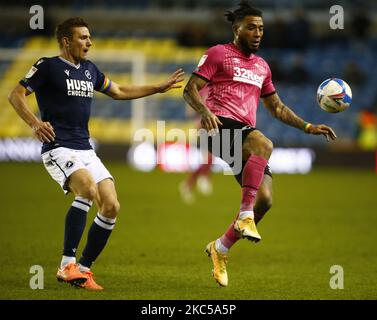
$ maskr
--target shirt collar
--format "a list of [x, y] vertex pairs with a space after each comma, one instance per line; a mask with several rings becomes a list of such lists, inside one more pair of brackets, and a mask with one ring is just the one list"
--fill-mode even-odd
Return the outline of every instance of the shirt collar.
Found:
[[233, 42], [231, 42], [229, 43], [232, 48], [243, 56], [250, 59], [254, 57], [254, 54], [252, 53], [248, 56], [243, 53]]
[[79, 63], [76, 65], [73, 63], [67, 60], [60, 56], [59, 55], [59, 59], [65, 63], [77, 69], [81, 68], [80, 67], [80, 63]]

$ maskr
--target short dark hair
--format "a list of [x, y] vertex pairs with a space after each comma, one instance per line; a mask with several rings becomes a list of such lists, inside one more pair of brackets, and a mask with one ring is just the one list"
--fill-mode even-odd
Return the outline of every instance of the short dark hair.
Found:
[[58, 42], [61, 47], [62, 45], [62, 41], [63, 37], [67, 37], [71, 39], [72, 39], [73, 33], [72, 28], [79, 27], [85, 27], [89, 28], [88, 24], [81, 18], [79, 17], [74, 17], [66, 20], [57, 26], [56, 31], [56, 37]]
[[245, 16], [253, 16], [262, 17], [262, 12], [259, 10], [255, 8], [251, 7], [247, 0], [242, 0], [239, 4], [239, 8], [233, 11], [228, 11], [225, 13], [225, 17], [226, 15], [228, 21], [230, 21], [233, 25], [238, 22], [243, 20]]

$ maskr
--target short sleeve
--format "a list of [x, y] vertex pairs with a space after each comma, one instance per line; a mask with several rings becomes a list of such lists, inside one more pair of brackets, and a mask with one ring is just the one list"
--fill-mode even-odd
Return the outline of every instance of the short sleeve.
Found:
[[203, 78], [207, 81], [211, 81], [214, 74], [221, 70], [222, 66], [223, 58], [224, 54], [224, 50], [222, 46], [218, 45], [210, 48], [201, 58], [196, 69], [194, 70], [193, 74], [197, 75], [202, 78]]
[[48, 60], [45, 58], [41, 58], [34, 64], [22, 80], [18, 82], [23, 86], [29, 91], [31, 92], [38, 91], [38, 89], [42, 87], [45, 82], [48, 81]]
[[270, 69], [267, 63], [265, 63], [265, 65], [267, 69], [267, 75], [265, 79], [264, 80], [261, 91], [261, 97], [265, 97], [272, 94], [276, 92], [276, 90], [272, 81], [272, 74]]
[[96, 82], [94, 88], [97, 91], [101, 91], [99, 92], [105, 93], [109, 91], [112, 83], [110, 79], [103, 74], [97, 67], [97, 66], [93, 64], [94, 70], [96, 74]]

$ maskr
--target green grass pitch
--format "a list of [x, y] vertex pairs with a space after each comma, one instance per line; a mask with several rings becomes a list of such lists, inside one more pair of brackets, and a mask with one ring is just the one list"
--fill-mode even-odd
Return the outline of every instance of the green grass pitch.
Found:
[[[274, 175], [274, 206], [258, 227], [263, 239], [258, 245], [242, 239], [230, 251], [228, 268], [229, 286], [225, 288], [218, 287], [211, 276], [211, 264], [204, 252], [205, 245], [222, 234], [236, 214], [239, 204], [240, 191], [233, 177], [214, 174], [214, 194], [209, 197], [198, 196], [198, 200], [193, 206], [186, 206], [179, 199], [177, 185], [186, 176], [182, 174], [168, 174], [160, 172], [144, 173], [133, 171], [123, 164], [106, 164], [116, 179], [118, 195], [122, 206], [118, 221], [107, 247], [92, 268], [99, 283], [105, 287], [104, 292], [87, 292], [57, 282], [55, 276], [62, 248], [63, 230], [65, 214], [72, 201], [72, 196], [64, 196], [59, 187], [49, 176], [41, 164], [4, 164], [0, 165], [1, 216], [0, 231], [0, 299], [242, 299], [377, 299], [377, 176], [373, 171], [316, 169], [310, 175]], [[29, 271], [32, 265], [41, 265], [44, 269], [44, 290], [31, 290], [28, 284], [32, 275]], [[331, 265], [342, 265], [344, 272], [344, 289], [332, 290], [329, 285]], [[87, 228], [90, 224], [96, 211], [94, 207], [89, 213]]]

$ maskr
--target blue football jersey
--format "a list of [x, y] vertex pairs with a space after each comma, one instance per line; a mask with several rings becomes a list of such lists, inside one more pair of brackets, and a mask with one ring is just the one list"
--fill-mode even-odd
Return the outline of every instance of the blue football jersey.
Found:
[[111, 81], [97, 68], [95, 64], [88, 60], [82, 61], [77, 65], [57, 56], [49, 58], [41, 58], [35, 63], [25, 77], [20, 83], [29, 91], [35, 93], [42, 121], [46, 121], [50, 122], [54, 129], [56, 137], [54, 142], [50, 143], [44, 143], [42, 147], [42, 153], [58, 147], [65, 147], [80, 150], [87, 150], [92, 148], [89, 142], [89, 135], [88, 124], [91, 110], [91, 106], [94, 90], [105, 93], [111, 88]]

